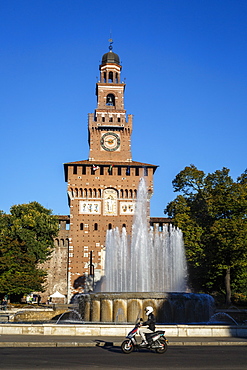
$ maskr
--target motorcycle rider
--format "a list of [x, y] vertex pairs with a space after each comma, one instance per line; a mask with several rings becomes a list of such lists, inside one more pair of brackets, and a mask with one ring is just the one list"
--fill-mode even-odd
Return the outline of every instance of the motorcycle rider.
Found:
[[[155, 330], [155, 317], [153, 313], [153, 307], [149, 306], [148, 305], [145, 309], [145, 313], [147, 316], [147, 320], [143, 322], [140, 323], [141, 327], [139, 329], [139, 333], [142, 338], [142, 344], [141, 342], [140, 346], [145, 346], [149, 343], [146, 341], [146, 337], [145, 334], [148, 333], [153, 333]], [[149, 326], [145, 328], [143, 326]]]

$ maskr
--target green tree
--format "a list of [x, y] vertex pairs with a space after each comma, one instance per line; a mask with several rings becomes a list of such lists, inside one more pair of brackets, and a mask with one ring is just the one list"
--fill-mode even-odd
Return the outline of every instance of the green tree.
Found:
[[[173, 217], [175, 224], [183, 230], [187, 256], [189, 264], [193, 285], [198, 289], [202, 288], [212, 290], [221, 287], [223, 281], [226, 295], [226, 302], [231, 303], [231, 285], [238, 285], [237, 281], [241, 281], [241, 273], [243, 277], [247, 264], [247, 185], [247, 174], [246, 170], [238, 179], [235, 183], [229, 175], [229, 169], [225, 168], [218, 170], [211, 174], [206, 175], [203, 171], [199, 171], [193, 164], [180, 172], [173, 181], [174, 191], [182, 193], [175, 200], [169, 203], [165, 211], [169, 216]], [[230, 279], [233, 272], [234, 279]]]
[[52, 252], [54, 243], [53, 238], [58, 234], [58, 221], [56, 217], [51, 215], [51, 211], [45, 208], [35, 201], [28, 204], [16, 205], [11, 207], [9, 214], [0, 213], [0, 293], [17, 294], [24, 294], [33, 291], [43, 291], [43, 286], [47, 273], [41, 268], [41, 264], [49, 258]]

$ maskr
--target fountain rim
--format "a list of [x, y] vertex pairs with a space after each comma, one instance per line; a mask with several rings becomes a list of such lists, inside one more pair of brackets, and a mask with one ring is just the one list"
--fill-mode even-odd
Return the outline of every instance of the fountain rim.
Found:
[[213, 298], [212, 296], [208, 294], [183, 292], [88, 292], [86, 293], [80, 293], [76, 296], [94, 296], [100, 298], [100, 297], [104, 298], [108, 296], [114, 297], [127, 298], [141, 299], [143, 298], [147, 299], [160, 298], [169, 298], [176, 297], [176, 298], [180, 296], [187, 299], [191, 298], [208, 297]]

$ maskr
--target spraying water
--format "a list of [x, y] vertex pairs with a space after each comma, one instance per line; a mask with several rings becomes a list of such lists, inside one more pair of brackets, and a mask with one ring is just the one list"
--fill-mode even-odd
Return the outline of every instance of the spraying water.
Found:
[[121, 233], [118, 228], [107, 231], [106, 242], [105, 277], [104, 292], [185, 292], [187, 285], [187, 268], [184, 250], [182, 231], [170, 225], [166, 225], [162, 231], [151, 231], [149, 228], [147, 211], [148, 201], [147, 190], [145, 180], [141, 178], [138, 190], [136, 203], [134, 220], [132, 230], [132, 237], [128, 236], [124, 227]]

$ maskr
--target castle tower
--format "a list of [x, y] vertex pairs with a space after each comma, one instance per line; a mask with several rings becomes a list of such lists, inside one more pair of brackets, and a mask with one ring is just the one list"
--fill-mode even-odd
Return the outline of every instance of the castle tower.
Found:
[[88, 121], [89, 147], [89, 159], [64, 164], [65, 180], [68, 184], [68, 195], [70, 210], [70, 235], [68, 269], [68, 298], [74, 294], [92, 289], [91, 281], [98, 282], [104, 273], [104, 247], [107, 229], [118, 227], [120, 230], [124, 225], [129, 233], [131, 233], [135, 201], [140, 178], [144, 176], [151, 197], [153, 190], [153, 175], [157, 166], [149, 164], [133, 161], [131, 151], [132, 115], [127, 116], [124, 104], [125, 83], [121, 82], [121, 68], [119, 56], [112, 51], [112, 40], [108, 52], [103, 55], [100, 70], [100, 79], [96, 86], [97, 106], [94, 113], [89, 114]]

